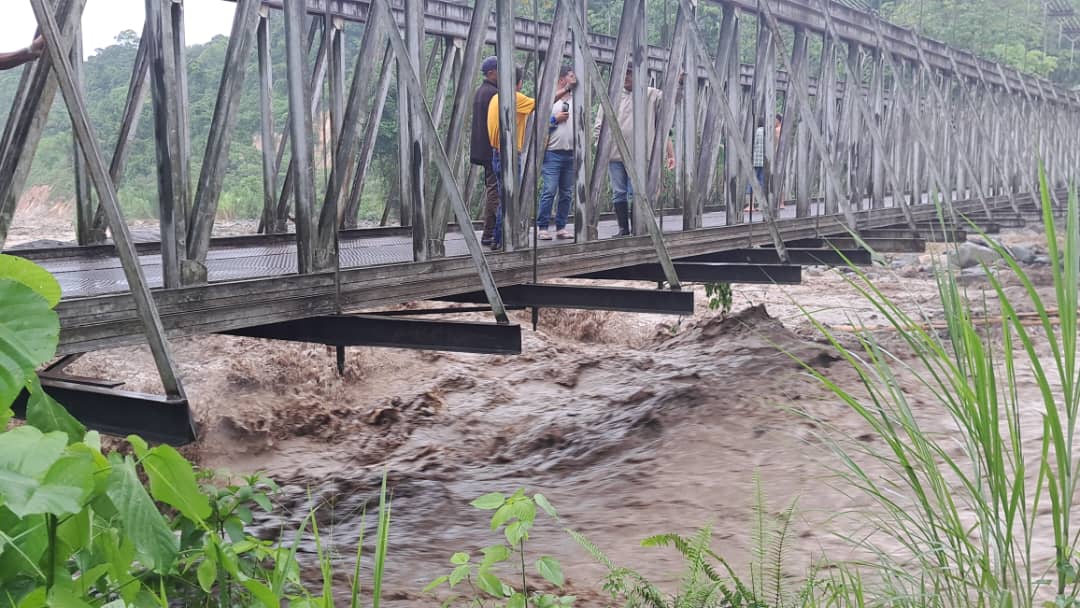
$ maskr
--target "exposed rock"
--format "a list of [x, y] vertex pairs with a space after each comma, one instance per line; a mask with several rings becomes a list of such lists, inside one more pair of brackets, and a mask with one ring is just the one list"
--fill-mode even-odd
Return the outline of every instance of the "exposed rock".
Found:
[[985, 264], [993, 264], [1001, 258], [996, 251], [987, 246], [984, 246], [977, 241], [968, 241], [959, 245], [956, 251], [950, 252], [948, 257], [950, 264], [961, 269], [973, 268]]
[[1032, 248], [1021, 245], [1014, 245], [1009, 247], [1009, 251], [1013, 258], [1019, 263], [1028, 264], [1035, 262], [1037, 256]]

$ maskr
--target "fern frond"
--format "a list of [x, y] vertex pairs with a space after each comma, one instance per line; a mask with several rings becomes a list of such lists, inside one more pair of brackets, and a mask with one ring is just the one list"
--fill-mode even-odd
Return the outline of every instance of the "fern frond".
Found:
[[573, 530], [567, 529], [566, 532], [594, 559], [610, 571], [615, 571], [617, 568], [613, 561], [597, 546], [589, 540], [583, 535]]
[[764, 578], [766, 576], [767, 568], [769, 529], [765, 495], [762, 486], [759, 473], [756, 469], [753, 474], [753, 481], [755, 486], [753, 511], [754, 515], [754, 524], [752, 532], [752, 552], [754, 559], [751, 568], [751, 584], [755, 594], [760, 597], [764, 595], [767, 584]]
[[774, 532], [774, 537], [771, 549], [775, 587], [774, 604], [779, 607], [783, 607], [784, 599], [782, 585], [783, 578], [782, 573], [783, 564], [787, 561], [785, 550], [787, 546], [786, 541], [797, 504], [799, 498], [795, 498], [791, 503], [782, 513], [780, 525]]

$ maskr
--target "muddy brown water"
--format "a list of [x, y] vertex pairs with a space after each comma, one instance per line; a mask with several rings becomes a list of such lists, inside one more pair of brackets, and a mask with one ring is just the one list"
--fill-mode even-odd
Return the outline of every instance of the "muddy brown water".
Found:
[[[471, 508], [468, 502], [487, 492], [511, 493], [520, 486], [546, 495], [561, 513], [559, 523], [542, 518], [527, 547], [530, 562], [545, 554], [563, 561], [572, 591], [589, 604], [600, 601], [596, 591], [603, 572], [562, 529], [571, 528], [585, 534], [621, 565], [633, 566], [663, 585], [678, 579], [681, 563], [671, 551], [638, 547], [643, 538], [661, 532], [690, 533], [706, 523], [715, 526], [716, 546], [736, 564], [749, 562], [756, 475], [762, 479], [769, 505], [779, 510], [799, 495], [801, 512], [819, 521], [837, 498], [822, 491], [824, 468], [807, 452], [817, 430], [787, 410], [796, 406], [842, 422], [850, 416], [791, 356], [846, 376], [829, 347], [793, 333], [759, 304], [729, 318], [711, 315], [683, 322], [678, 328], [650, 322], [636, 328], [607, 313], [545, 313], [539, 333], [527, 332], [523, 356], [499, 357], [361, 350], [351, 355], [346, 377], [337, 378], [327, 349], [293, 345], [266, 346], [254, 340], [214, 337], [181, 342], [177, 358], [188, 361], [197, 351], [223, 368], [200, 370], [201, 381], [188, 384], [206, 435], [190, 452], [201, 464], [244, 472], [263, 469], [283, 486], [278, 512], [259, 521], [255, 532], [262, 537], [291, 539], [296, 525], [316, 508], [320, 530], [338, 554], [338, 592], [345, 593], [365, 504], [369, 509], [364, 535], [369, 557], [375, 532], [374, 510], [382, 471], [387, 471], [394, 498], [388, 569], [388, 596], [398, 605], [430, 605], [435, 599], [419, 593], [426, 583], [449, 568], [448, 557], [457, 550], [476, 550], [502, 538], [486, 528], [486, 514]], [[797, 534], [805, 552], [789, 561], [790, 576], [798, 577], [821, 543], [837, 546], [830, 536], [800, 524]], [[316, 548], [309, 537], [301, 544], [301, 556], [311, 558]], [[596, 341], [572, 341], [585, 329]]]

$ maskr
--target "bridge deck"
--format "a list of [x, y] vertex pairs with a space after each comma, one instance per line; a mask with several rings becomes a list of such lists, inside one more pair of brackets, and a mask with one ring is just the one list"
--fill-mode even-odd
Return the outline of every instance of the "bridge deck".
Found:
[[[36, 259], [60, 281], [65, 299], [99, 296], [127, 291], [128, 287], [118, 258], [104, 247], [89, 251], [73, 247], [46, 252], [28, 250], [12, 252]], [[229, 244], [211, 249], [207, 261], [209, 281], [213, 283], [295, 274], [297, 265], [295, 242], [284, 241], [275, 237], [252, 236], [228, 239]], [[343, 269], [412, 262], [413, 258], [412, 241], [407, 229], [352, 230], [341, 239], [341, 260]], [[161, 259], [156, 250], [139, 256], [151, 288], [162, 288]], [[463, 237], [458, 233], [449, 233], [446, 240], [446, 257], [464, 256], [468, 254]], [[572, 244], [573, 240], [539, 241], [546, 255], [558, 255], [559, 247]], [[705, 213], [703, 224], [707, 228], [725, 226], [725, 213]], [[681, 232], [682, 216], [669, 215], [665, 218], [663, 228], [665, 233]], [[610, 238], [618, 232], [615, 221], [601, 221], [599, 228], [600, 239]], [[784, 209], [783, 217], [794, 217], [794, 209]], [[754, 223], [762, 221], [759, 214]]]
[[[209, 258], [211, 284], [175, 289], [160, 289], [160, 255], [141, 255], [166, 330], [173, 338], [333, 313], [339, 305], [334, 273], [296, 274], [295, 245], [273, 237], [244, 237], [252, 244], [214, 248]], [[355, 236], [343, 241], [340, 304], [348, 312], [479, 290], [481, 284], [459, 234], [448, 234], [446, 258], [425, 262], [411, 262], [411, 240], [407, 234], [390, 235], [378, 230], [371, 236]], [[65, 296], [58, 308], [62, 325], [60, 353], [74, 353], [144, 342], [145, 338], [116, 257], [91, 247], [92, 255], [73, 247], [59, 255], [41, 249], [11, 252], [38, 260], [60, 279]], [[588, 243], [545, 241], [536, 266], [540, 281], [656, 261], [655, 251], [649, 237], [609, 238], [615, 231], [614, 221], [604, 221], [600, 227], [601, 240]], [[664, 222], [667, 243], [673, 259], [771, 243], [767, 230], [759, 223], [725, 226], [723, 213], [710, 213], [702, 229], [682, 232], [680, 218], [668, 215]], [[787, 208], [777, 223], [785, 241], [844, 232], [839, 216], [793, 217], [794, 209]], [[533, 276], [533, 252], [487, 253], [494, 277], [500, 286], [529, 282]], [[857, 213], [860, 228], [889, 226], [904, 222], [900, 209], [889, 208]], [[914, 210], [920, 220], [930, 220], [936, 215], [932, 207], [923, 204]], [[974, 212], [982, 209], [976, 201], [954, 203], [959, 212]], [[996, 208], [1008, 208], [1004, 198], [992, 201]]]

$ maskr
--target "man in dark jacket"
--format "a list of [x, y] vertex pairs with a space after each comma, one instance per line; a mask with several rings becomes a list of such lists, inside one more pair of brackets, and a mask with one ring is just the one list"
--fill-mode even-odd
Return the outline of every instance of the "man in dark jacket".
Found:
[[14, 68], [34, 60], [39, 57], [44, 49], [44, 39], [38, 36], [30, 46], [15, 52], [5, 53], [0, 53], [0, 70], [5, 70]]
[[474, 94], [471, 140], [471, 163], [484, 167], [485, 190], [484, 225], [481, 243], [488, 246], [493, 242], [497, 210], [499, 202], [497, 175], [492, 165], [492, 151], [487, 126], [489, 105], [492, 97], [498, 93], [497, 82], [497, 58], [491, 55], [482, 62], [481, 70], [484, 80]]

